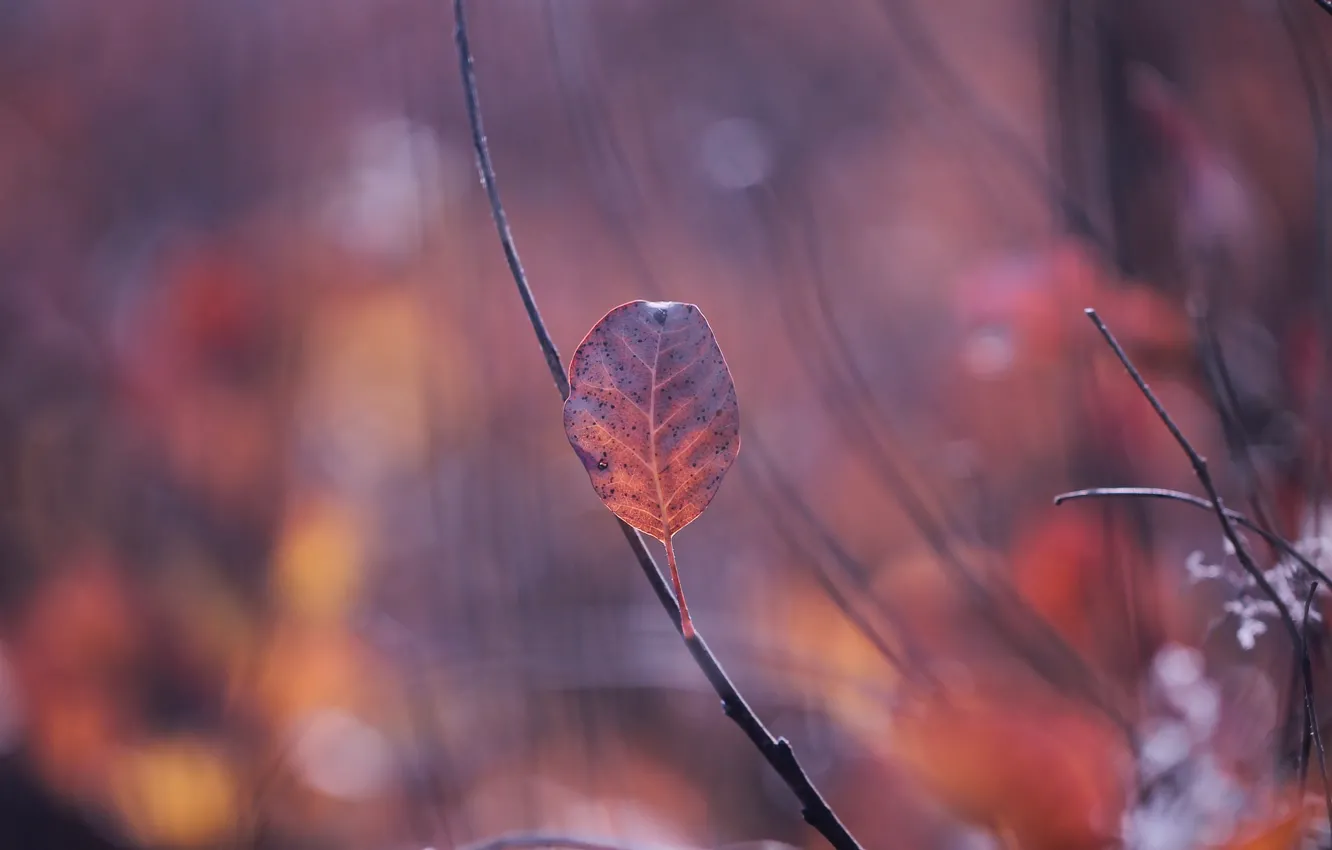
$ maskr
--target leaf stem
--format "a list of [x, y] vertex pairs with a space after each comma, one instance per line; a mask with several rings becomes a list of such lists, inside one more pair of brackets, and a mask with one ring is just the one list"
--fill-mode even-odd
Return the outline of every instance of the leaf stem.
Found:
[[[678, 604], [665, 578], [645, 544], [641, 534], [620, 519], [619, 526], [660, 603], [680, 629], [689, 652], [721, 700], [724, 712], [744, 733], [801, 803], [803, 819], [838, 850], [862, 850], [861, 846], [841, 822], [801, 766], [787, 740], [773, 736], [742, 697], [700, 635], [689, 626], [691, 634], [686, 634], [682, 607], [683, 596]], [[517, 254], [495, 184], [495, 176], [481, 120], [478, 94], [466, 24], [463, 0], [454, 0], [455, 38], [468, 117], [481, 180], [486, 190], [491, 210], [510, 269], [553, 378], [562, 398], [569, 397], [569, 381], [558, 353], [540, 315]]]
[[670, 574], [679, 608], [679, 618], [681, 633], [686, 640], [692, 640], [696, 635], [685, 599], [675, 557], [673, 543], [673, 535], [667, 534], [664, 543]]

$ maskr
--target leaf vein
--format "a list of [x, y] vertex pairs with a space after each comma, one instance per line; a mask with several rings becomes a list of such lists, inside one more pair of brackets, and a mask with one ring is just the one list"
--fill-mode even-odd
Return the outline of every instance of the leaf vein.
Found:
[[591, 422], [604, 433], [608, 438], [621, 446], [636, 459], [646, 467], [649, 471], [653, 471], [651, 466], [648, 462], [637, 450], [615, 434], [603, 423], [594, 417], [591, 417]]

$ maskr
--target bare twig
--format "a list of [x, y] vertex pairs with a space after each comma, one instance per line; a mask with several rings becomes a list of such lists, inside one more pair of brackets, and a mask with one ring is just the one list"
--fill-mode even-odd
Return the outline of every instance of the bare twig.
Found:
[[[1301, 657], [1301, 666], [1306, 676], [1305, 694], [1306, 736], [1311, 734], [1317, 752], [1324, 797], [1325, 807], [1329, 821], [1329, 827], [1332, 828], [1332, 789], [1328, 785], [1327, 778], [1326, 755], [1311, 683], [1311, 665], [1308, 648], [1308, 624], [1311, 606], [1318, 589], [1318, 581], [1313, 581], [1305, 602], [1301, 630], [1304, 644], [1300, 647]], [[1303, 794], [1304, 780], [1307, 770], [1306, 766], [1300, 776], [1301, 794]], [[1307, 766], [1307, 748], [1303, 756]]]
[[1085, 311], [1162, 422], [1188, 458], [1195, 475], [1208, 497], [1208, 502], [1221, 525], [1223, 534], [1235, 552], [1242, 567], [1250, 576], [1261, 591], [1276, 607], [1295, 647], [1301, 646], [1301, 635], [1288, 607], [1280, 597], [1257, 565], [1235, 529], [1235, 523], [1223, 503], [1204, 459], [1191, 444], [1165, 409], [1117, 340], [1093, 308]]
[[[1063, 493], [1055, 497], [1054, 504], [1058, 506], [1068, 501], [1090, 498], [1135, 498], [1158, 499], [1179, 502], [1210, 511], [1214, 508], [1208, 500], [1183, 492], [1159, 488], [1116, 487], [1112, 488], [1094, 488]], [[1332, 580], [1287, 540], [1244, 515], [1229, 508], [1224, 508], [1226, 515], [1233, 522], [1263, 537], [1265, 541], [1294, 559], [1312, 576], [1332, 587]]]
[[465, 99], [473, 144], [483, 185], [487, 194], [491, 212], [506, 259], [549, 369], [562, 396], [566, 398], [569, 394], [569, 381], [556, 346], [545, 326], [527, 280], [501, 201], [481, 116], [472, 56], [469, 43], [462, 0], [454, 0], [455, 26], [455, 42], [458, 52]]
[[[798, 761], [788, 741], [772, 736], [742, 697], [700, 635], [696, 633], [685, 641], [690, 653], [720, 699], [726, 716], [736, 723], [801, 802], [803, 818], [838, 850], [860, 850], [860, 845], [835, 815]], [[565, 368], [536, 305], [503, 210], [481, 118], [463, 0], [454, 0], [455, 38], [469, 122], [479, 170], [506, 259], [551, 374], [562, 398], [569, 397], [570, 387]], [[620, 527], [641, 568], [662, 605], [683, 635], [680, 607], [639, 532], [620, 520]], [[580, 845], [581, 850], [607, 850], [606, 846]]]
[[[1087, 309], [1086, 314], [1096, 327], [1158, 416], [1189, 459], [1195, 475], [1208, 497], [1205, 503], [1217, 517], [1225, 537], [1235, 552], [1240, 564], [1267, 598], [1274, 604], [1291, 637], [1298, 659], [1303, 685], [1306, 720], [1297, 767], [1302, 777], [1306, 768], [1303, 754], [1307, 751], [1310, 734], [1318, 747], [1321, 771], [1326, 775], [1325, 757], [1314, 705], [1312, 672], [1307, 647], [1307, 632], [1296, 625], [1288, 608], [1253, 560], [1235, 528], [1240, 523], [1234, 511], [1225, 508], [1205, 461], [1183, 434], [1095, 310]], [[1261, 529], [1246, 519], [1243, 524], [1275, 542], [1280, 539], [1279, 547], [1296, 557], [1313, 572], [1321, 577], [1322, 573], [1296, 552], [1289, 543]], [[1332, 823], [1332, 795], [1324, 781], [1330, 825]], [[1317, 588], [1315, 581], [1305, 608], [1305, 624], [1307, 628], [1308, 607]], [[1176, 498], [1176, 494], [1164, 491], [1152, 494], [1162, 498]], [[1176, 499], [1196, 505], [1195, 497]], [[1072, 494], [1056, 499], [1057, 504]]]
[[[1321, 737], [1313, 704], [1312, 673], [1308, 652], [1308, 628], [1309, 604], [1316, 593], [1319, 580], [1328, 585], [1327, 576], [1287, 540], [1240, 513], [1227, 508], [1225, 512], [1231, 521], [1261, 536], [1271, 545], [1291, 557], [1315, 578], [1306, 601], [1300, 642], [1297, 646], [1298, 674], [1303, 687], [1306, 709], [1306, 724], [1302, 737], [1298, 765], [1302, 784], [1307, 765], [1310, 729], [1320, 752], [1320, 770], [1325, 774]], [[1056, 507], [1067, 501], [1089, 498], [1142, 498], [1174, 501], [1210, 511], [1214, 508], [1209, 501], [1187, 493], [1159, 488], [1126, 488], [1095, 488], [1065, 493], [1054, 498]], [[1329, 804], [1329, 818], [1332, 825], [1332, 804]]]

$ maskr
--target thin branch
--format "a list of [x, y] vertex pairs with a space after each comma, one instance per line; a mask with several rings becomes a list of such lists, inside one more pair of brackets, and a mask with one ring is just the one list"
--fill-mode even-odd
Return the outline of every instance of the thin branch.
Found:
[[[1157, 499], [1179, 502], [1210, 511], [1214, 509], [1208, 500], [1183, 492], [1158, 488], [1115, 487], [1111, 488], [1094, 488], [1063, 493], [1055, 497], [1054, 504], [1058, 506], [1067, 501], [1091, 498], [1114, 498], [1119, 497]], [[1242, 514], [1229, 508], [1224, 508], [1226, 515], [1233, 522], [1263, 537], [1265, 541], [1294, 559], [1313, 577], [1327, 585], [1332, 586], [1327, 574], [1316, 566], [1289, 541]]]
[[[797, 760], [788, 741], [772, 736], [742, 697], [700, 635], [685, 639], [690, 653], [720, 699], [726, 716], [736, 723], [801, 802], [804, 820], [823, 835], [836, 850], [861, 850], [860, 845], [833, 812]], [[570, 391], [568, 377], [557, 350], [540, 315], [523, 269], [503, 210], [481, 118], [473, 58], [468, 37], [463, 0], [454, 0], [455, 38], [469, 122], [479, 170], [506, 259], [553, 378], [562, 398], [567, 399]], [[683, 636], [681, 611], [663, 575], [639, 533], [621, 520], [620, 528], [661, 604]], [[583, 846], [581, 850], [607, 850], [603, 847]]]
[[1314, 707], [1311, 680], [1312, 673], [1307, 648], [1308, 633], [1307, 624], [1310, 607], [1317, 588], [1315, 583], [1305, 602], [1304, 611], [1304, 618], [1301, 625], [1302, 644], [1296, 648], [1296, 664], [1299, 671], [1302, 684], [1303, 720], [1296, 760], [1296, 769], [1301, 797], [1304, 795], [1314, 734], [1318, 733], [1316, 711]]
[[569, 394], [569, 381], [556, 346], [544, 324], [529, 285], [501, 202], [494, 169], [485, 134], [478, 98], [478, 92], [462, 0], [454, 0], [455, 28], [455, 44], [458, 52], [465, 99], [473, 145], [482, 182], [488, 197], [491, 212], [506, 259], [549, 369], [562, 397], [567, 398]]
[[[1312, 692], [1306, 681], [1302, 694], [1304, 714], [1300, 748], [1297, 755], [1297, 771], [1300, 795], [1304, 795], [1307, 781], [1308, 765], [1312, 740], [1312, 733], [1316, 728], [1316, 714], [1311, 702]], [[1302, 644], [1296, 649], [1297, 655], [1296, 659], [1298, 667], [1302, 671], [1310, 666], [1308, 647], [1309, 634], [1308, 623], [1313, 600], [1317, 592], [1318, 584], [1315, 580], [1311, 586], [1303, 607], [1303, 614], [1301, 625]]]
[[[1287, 540], [1236, 511], [1224, 509], [1226, 516], [1234, 523], [1262, 536], [1268, 543], [1296, 560], [1314, 579], [1305, 604], [1300, 641], [1296, 648], [1299, 674], [1302, 686], [1305, 706], [1305, 725], [1297, 758], [1297, 770], [1302, 788], [1307, 771], [1310, 739], [1318, 750], [1320, 771], [1327, 800], [1330, 827], [1332, 827], [1332, 789], [1327, 788], [1325, 754], [1312, 691], [1312, 670], [1308, 650], [1308, 622], [1310, 606], [1319, 586], [1319, 580], [1328, 585], [1328, 577]], [[1182, 492], [1157, 488], [1094, 488], [1061, 494], [1053, 499], [1056, 507], [1067, 501], [1089, 498], [1108, 498], [1121, 497], [1159, 499], [1178, 502], [1210, 511], [1214, 508], [1210, 501]]]
[[1234, 550], [1241, 565], [1262, 592], [1276, 607], [1294, 645], [1299, 648], [1303, 639], [1288, 607], [1276, 592], [1255, 562], [1235, 529], [1235, 523], [1223, 503], [1203, 457], [1195, 449], [1172, 419], [1117, 340], [1093, 308], [1084, 311], [1107, 343], [1189, 460], [1195, 475], [1208, 497], [1208, 503], [1221, 526], [1224, 536]]
[[[1308, 625], [1311, 606], [1318, 589], [1318, 582], [1314, 580], [1305, 601], [1302, 624], [1301, 666], [1306, 676], [1305, 693], [1306, 735], [1311, 734], [1317, 753], [1326, 811], [1329, 821], [1329, 828], [1332, 828], [1332, 789], [1328, 785], [1327, 776], [1326, 755], [1313, 694], [1311, 666], [1308, 648], [1309, 638]], [[1304, 786], [1304, 774], [1301, 773], [1301, 794]], [[1304, 757], [1307, 766], [1307, 745]]]
[[[1180, 430], [1095, 310], [1087, 308], [1086, 313], [1188, 458], [1196, 476], [1208, 496], [1206, 504], [1217, 517], [1227, 540], [1235, 552], [1241, 565], [1268, 599], [1275, 605], [1289, 633], [1298, 656], [1303, 688], [1306, 723], [1302, 731], [1301, 750], [1297, 757], [1297, 767], [1302, 779], [1307, 768], [1304, 754], [1308, 749], [1308, 737], [1311, 733], [1318, 748], [1330, 825], [1332, 825], [1332, 791], [1327, 790], [1325, 755], [1314, 708], [1312, 671], [1307, 648], [1307, 629], [1308, 607], [1318, 586], [1315, 582], [1305, 606], [1305, 629], [1296, 626], [1289, 609], [1255, 563], [1235, 529], [1238, 522], [1234, 512], [1225, 508], [1205, 461]], [[1321, 573], [1294, 551], [1294, 547], [1283, 540], [1279, 547], [1291, 553], [1320, 577]], [[1245, 525], [1268, 538], [1268, 533], [1247, 520]], [[1196, 503], [1191, 497], [1181, 501]]]

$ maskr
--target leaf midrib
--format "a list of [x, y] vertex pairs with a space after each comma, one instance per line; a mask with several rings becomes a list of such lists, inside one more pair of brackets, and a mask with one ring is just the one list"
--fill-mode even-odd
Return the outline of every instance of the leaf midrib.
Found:
[[659, 467], [659, 448], [658, 439], [659, 433], [655, 428], [655, 411], [658, 392], [656, 385], [663, 339], [665, 335], [665, 325], [663, 321], [661, 330], [657, 334], [656, 348], [650, 377], [649, 408], [648, 415], [651, 467], [655, 487], [657, 492], [659, 515], [663, 533], [668, 541], [673, 533], [666, 516], [667, 510]]

